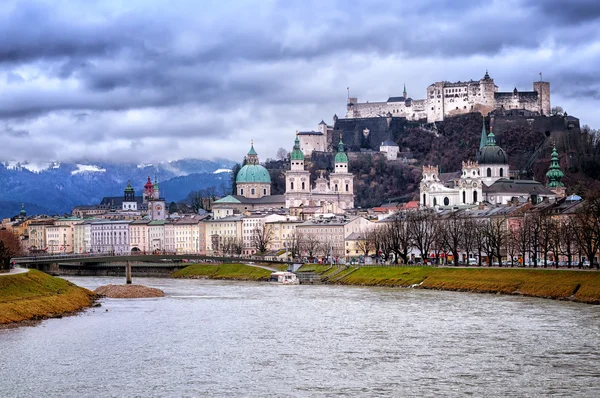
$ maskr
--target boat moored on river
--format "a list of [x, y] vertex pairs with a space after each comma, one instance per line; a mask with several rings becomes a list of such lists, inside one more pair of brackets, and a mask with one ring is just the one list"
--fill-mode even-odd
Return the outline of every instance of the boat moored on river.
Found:
[[270, 275], [270, 279], [268, 280], [272, 283], [279, 284], [286, 284], [295, 285], [299, 284], [299, 281], [295, 273], [289, 272], [281, 271], [283, 272], [274, 272]]

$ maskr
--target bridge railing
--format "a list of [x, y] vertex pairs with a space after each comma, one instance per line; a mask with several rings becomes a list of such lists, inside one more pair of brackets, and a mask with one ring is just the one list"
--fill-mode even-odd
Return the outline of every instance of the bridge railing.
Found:
[[41, 255], [11, 258], [11, 262], [18, 264], [36, 263], [52, 261], [66, 261], [83, 260], [92, 258], [103, 259], [113, 259], [116, 257], [143, 257], [161, 259], [173, 258], [182, 259], [199, 259], [223, 261], [251, 261], [271, 263], [291, 263], [293, 262], [282, 260], [268, 260], [255, 256], [215, 256], [199, 253], [180, 253], [163, 251], [159, 253], [137, 252], [113, 253], [108, 253], [104, 252], [98, 253], [73, 254]]

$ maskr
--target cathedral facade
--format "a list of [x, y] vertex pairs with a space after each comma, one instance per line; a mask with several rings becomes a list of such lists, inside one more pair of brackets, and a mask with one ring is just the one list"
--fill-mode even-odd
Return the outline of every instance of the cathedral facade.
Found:
[[[507, 153], [496, 143], [495, 137], [491, 130], [488, 135], [483, 124], [480, 145], [476, 161], [462, 161], [462, 171], [453, 173], [439, 173], [438, 166], [423, 166], [423, 179], [420, 184], [420, 206], [425, 207], [439, 207], [473, 206], [483, 202], [494, 204], [506, 204], [516, 198], [521, 201], [529, 201], [536, 203], [544, 199], [554, 200], [559, 196], [552, 185], [546, 186], [534, 180], [513, 180], [509, 178], [509, 166]], [[556, 164], [549, 178], [556, 187], [560, 183], [562, 175], [556, 159]]]
[[341, 136], [338, 145], [338, 150], [334, 159], [334, 169], [327, 179], [322, 173], [316, 180], [313, 187], [310, 173], [305, 167], [304, 154], [300, 146], [300, 141], [297, 134], [293, 150], [290, 155], [290, 169], [285, 173], [286, 183], [285, 200], [286, 208], [295, 208], [299, 207], [332, 205], [333, 208], [348, 209], [354, 208], [354, 177], [348, 170], [348, 157], [345, 151]]

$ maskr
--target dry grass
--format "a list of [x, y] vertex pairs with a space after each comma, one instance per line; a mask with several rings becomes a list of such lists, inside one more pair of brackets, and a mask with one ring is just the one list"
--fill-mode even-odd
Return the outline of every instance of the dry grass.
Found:
[[40, 271], [31, 270], [27, 273], [0, 277], [0, 324], [5, 324], [27, 320], [34, 320], [64, 315], [90, 306], [96, 296], [91, 291], [77, 286], [63, 279], [50, 276]]
[[576, 301], [588, 303], [600, 303], [600, 272], [591, 271], [587, 272], [575, 271], [551, 270], [499, 269], [403, 267], [393, 267], [369, 268], [365, 267], [360, 269], [339, 281], [340, 284], [376, 286], [407, 286], [422, 283], [421, 288], [448, 290], [512, 294], [520, 294], [529, 296], [558, 299], [570, 299]]
[[165, 295], [163, 291], [156, 288], [152, 288], [141, 285], [129, 284], [131, 285], [107, 285], [99, 287], [93, 291], [97, 294], [111, 298], [145, 298], [164, 297]]

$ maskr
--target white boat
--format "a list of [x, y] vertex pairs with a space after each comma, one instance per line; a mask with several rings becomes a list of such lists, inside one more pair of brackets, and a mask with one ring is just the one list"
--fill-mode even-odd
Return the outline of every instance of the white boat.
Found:
[[287, 284], [294, 285], [299, 284], [299, 280], [297, 278], [296, 274], [295, 274], [291, 272], [273, 272], [270, 276], [269, 282], [277, 284]]

